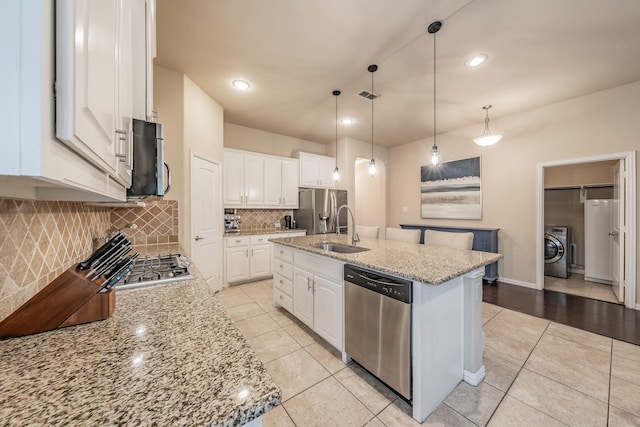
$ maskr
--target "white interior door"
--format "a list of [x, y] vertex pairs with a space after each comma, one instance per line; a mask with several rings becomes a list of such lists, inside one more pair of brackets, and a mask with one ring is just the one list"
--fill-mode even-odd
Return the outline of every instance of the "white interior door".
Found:
[[625, 249], [625, 206], [626, 182], [625, 175], [624, 160], [620, 160], [614, 172], [614, 188], [612, 221], [610, 234], [611, 242], [612, 278], [612, 287], [615, 294], [620, 302], [624, 302], [624, 294], [625, 282], [624, 271]]
[[221, 218], [221, 192], [220, 167], [217, 163], [192, 152], [191, 157], [191, 237], [192, 241], [191, 248], [192, 258], [206, 281], [216, 291], [222, 288], [221, 272], [222, 235]]

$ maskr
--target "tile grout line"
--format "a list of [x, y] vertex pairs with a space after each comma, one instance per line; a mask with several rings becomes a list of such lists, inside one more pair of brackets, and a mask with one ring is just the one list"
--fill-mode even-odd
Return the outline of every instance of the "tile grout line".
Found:
[[[527, 362], [535, 350], [537, 346], [540, 342], [542, 338], [547, 331], [552, 321], [547, 321], [548, 323], [525, 360], [518, 371], [518, 372], [500, 400], [498, 404], [487, 421], [485, 425], [489, 424], [491, 420], [494, 416], [498, 409], [502, 404], [505, 398], [515, 382], [521, 373], [525, 366]], [[517, 400], [523, 404], [535, 410], [543, 413], [553, 419], [565, 425], [565, 423], [557, 419], [551, 415], [545, 412], [533, 407], [525, 402], [512, 396], [509, 397]]]
[[611, 390], [612, 376], [613, 354], [613, 340], [612, 338], [611, 343], [610, 363], [609, 372], [608, 395], [607, 398], [607, 427], [609, 424], [610, 415], [611, 401]]

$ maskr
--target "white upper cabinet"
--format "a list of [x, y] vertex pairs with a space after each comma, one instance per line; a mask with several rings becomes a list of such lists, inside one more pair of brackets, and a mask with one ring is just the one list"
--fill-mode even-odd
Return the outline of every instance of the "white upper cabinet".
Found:
[[301, 187], [318, 188], [333, 188], [335, 183], [332, 177], [335, 166], [335, 158], [307, 153], [301, 153], [298, 153], [300, 164], [300, 170], [299, 174]]
[[224, 207], [284, 208], [298, 208], [298, 160], [231, 149], [224, 149]]
[[225, 207], [259, 207], [263, 205], [263, 187], [264, 159], [260, 156], [248, 154], [239, 151], [225, 150], [223, 155], [224, 185], [224, 203]]
[[68, 144], [71, 149], [110, 174], [127, 188], [131, 182], [131, 149], [132, 81], [132, 36], [131, 7], [127, 0], [61, 0], [56, 3], [57, 44], [56, 49], [57, 68], [56, 136]]
[[284, 159], [267, 157], [264, 161], [264, 205], [269, 206], [283, 208], [298, 208], [298, 162], [294, 159]]
[[153, 109], [153, 60], [156, 56], [156, 9], [155, 0], [131, 0], [133, 21], [139, 24], [132, 27], [133, 73], [133, 118], [141, 120], [152, 121], [156, 119]]
[[55, 2], [43, 1], [0, 2], [0, 12], [4, 23], [0, 29], [0, 36], [3, 59], [0, 63], [0, 73], [9, 90], [0, 97], [0, 119], [7, 134], [9, 147], [0, 161], [0, 196], [45, 200], [118, 201], [126, 199], [126, 188], [130, 185], [131, 167], [132, 65], [132, 30], [137, 24], [133, 19], [130, 2], [125, 0], [59, 0]]

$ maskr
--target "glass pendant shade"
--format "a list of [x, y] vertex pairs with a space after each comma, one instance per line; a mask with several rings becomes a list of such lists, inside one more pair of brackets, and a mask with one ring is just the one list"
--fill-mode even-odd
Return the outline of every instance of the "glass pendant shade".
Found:
[[435, 166], [439, 165], [441, 161], [440, 156], [439, 150], [437, 146], [435, 145], [434, 145], [431, 152], [431, 163], [434, 167]]
[[489, 119], [488, 112], [492, 105], [486, 105], [482, 107], [486, 112], [485, 121], [485, 125], [483, 135], [478, 137], [474, 138], [475, 143], [480, 146], [489, 146], [493, 145], [499, 141], [502, 137], [502, 135], [492, 134], [489, 127]]
[[376, 173], [376, 167], [375, 160], [373, 159], [371, 159], [369, 167], [369, 173], [371, 177], [374, 177]]
[[474, 138], [474, 141], [477, 145], [482, 146], [489, 146], [493, 145], [499, 141], [502, 137], [502, 135], [492, 134], [487, 134], [482, 136]]
[[336, 166], [333, 172], [333, 180], [335, 181], [339, 181], [340, 179], [340, 173], [338, 167]]

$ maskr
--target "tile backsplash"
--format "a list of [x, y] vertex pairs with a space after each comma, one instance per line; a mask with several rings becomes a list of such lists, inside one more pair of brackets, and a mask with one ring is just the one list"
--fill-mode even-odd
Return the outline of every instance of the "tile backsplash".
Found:
[[265, 229], [269, 229], [274, 228], [275, 223], [278, 222], [284, 228], [284, 215], [292, 215], [293, 211], [290, 209], [238, 209], [237, 214], [241, 216], [240, 223], [240, 229], [245, 231]]
[[[111, 210], [110, 219], [112, 226], [117, 229], [123, 229], [122, 232], [131, 239], [134, 245], [140, 245], [164, 243], [177, 243], [179, 234], [178, 221], [178, 201], [158, 199], [154, 201], [147, 199], [145, 208], [118, 208]], [[136, 228], [130, 228], [129, 224], [135, 224]]]
[[147, 200], [145, 208], [104, 208], [88, 206], [80, 202], [52, 202], [0, 199], [0, 320], [4, 319], [64, 271], [89, 255], [94, 249], [94, 239], [103, 241], [110, 227], [118, 229], [132, 223], [137, 225], [137, 229], [124, 229], [123, 233], [128, 236], [134, 245], [178, 242], [178, 205], [176, 201]]
[[0, 199], [0, 320], [5, 318], [65, 270], [87, 256], [92, 252], [92, 239], [100, 236], [104, 236], [110, 225], [109, 210], [105, 208], [91, 207], [78, 202], [52, 202]]

